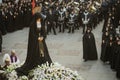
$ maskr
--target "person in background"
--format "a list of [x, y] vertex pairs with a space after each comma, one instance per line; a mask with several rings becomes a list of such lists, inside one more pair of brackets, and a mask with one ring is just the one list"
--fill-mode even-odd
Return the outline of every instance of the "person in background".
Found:
[[94, 34], [92, 33], [90, 28], [88, 28], [86, 32], [83, 36], [83, 58], [85, 62], [88, 60], [97, 60], [98, 58], [96, 45], [95, 40]]
[[8, 67], [9, 65], [10, 67], [10, 60], [11, 59], [7, 58], [5, 60], [5, 66], [4, 64], [3, 69], [7, 69]]
[[120, 78], [120, 39], [119, 41], [118, 39], [117, 44], [116, 52], [118, 55], [116, 59], [116, 77], [119, 78]]
[[16, 54], [15, 50], [12, 50], [11, 53], [10, 57], [11, 61], [11, 63], [15, 64], [19, 64], [20, 62], [20, 61], [16, 55]]
[[86, 9], [81, 16], [82, 18], [82, 22], [83, 30], [83, 34], [84, 34], [88, 27], [88, 26], [90, 19], [90, 14], [88, 10]]
[[42, 15], [44, 14], [40, 13], [42, 8], [40, 7], [38, 7], [34, 8], [38, 10], [36, 11], [40, 11], [35, 13], [34, 11], [33, 20], [31, 23], [29, 32], [28, 47], [27, 52], [27, 56], [25, 62], [21, 67], [17, 68], [16, 67], [16, 71], [19, 76], [24, 75], [28, 75], [29, 71], [38, 66], [39, 65], [41, 65], [47, 62], [50, 64], [52, 63], [52, 61], [49, 55], [49, 52], [45, 41], [46, 37], [46, 33], [44, 23], [44, 19]]
[[9, 54], [6, 53], [3, 57], [3, 62], [4, 64], [3, 69], [7, 69], [7, 67], [11, 64], [11, 60]]

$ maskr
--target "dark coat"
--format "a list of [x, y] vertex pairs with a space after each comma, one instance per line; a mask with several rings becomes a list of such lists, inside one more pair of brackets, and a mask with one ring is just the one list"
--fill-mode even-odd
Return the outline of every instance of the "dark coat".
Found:
[[85, 33], [83, 37], [83, 59], [88, 60], [97, 60], [98, 59], [96, 46], [95, 41], [95, 39], [93, 33], [89, 32], [91, 33]]
[[120, 45], [118, 45], [116, 51], [118, 55], [117, 58], [116, 67], [117, 73], [116, 74], [117, 78], [120, 78]]
[[104, 62], [108, 61], [109, 59], [108, 60], [109, 50], [109, 38], [108, 37], [110, 36], [107, 36], [103, 35], [102, 40], [104, 40], [104, 43], [102, 43], [101, 48], [101, 55], [100, 59]]
[[[29, 35], [28, 44], [27, 57], [25, 62], [23, 66], [19, 68], [16, 69], [16, 70], [18, 73], [18, 75], [28, 75], [29, 71], [30, 70], [38, 66], [39, 65], [40, 65], [47, 62], [48, 60], [48, 63], [52, 63], [52, 61], [49, 55], [47, 47], [45, 42], [46, 34], [44, 24], [42, 19], [41, 26], [42, 24], [42, 26], [40, 30], [40, 31], [37, 29], [37, 27], [36, 20], [41, 17], [40, 14], [41, 13], [38, 13], [33, 16], [33, 20], [30, 26]], [[42, 41], [44, 50], [44, 57], [41, 57], [41, 55], [39, 43], [38, 39], [39, 35], [40, 32], [40, 35], [42, 37], [44, 37], [44, 40]]]

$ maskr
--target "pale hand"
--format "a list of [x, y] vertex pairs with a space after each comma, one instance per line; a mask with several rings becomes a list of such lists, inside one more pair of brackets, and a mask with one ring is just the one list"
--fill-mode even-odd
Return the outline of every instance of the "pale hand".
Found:
[[43, 37], [38, 37], [38, 40], [41, 41], [43, 40]]

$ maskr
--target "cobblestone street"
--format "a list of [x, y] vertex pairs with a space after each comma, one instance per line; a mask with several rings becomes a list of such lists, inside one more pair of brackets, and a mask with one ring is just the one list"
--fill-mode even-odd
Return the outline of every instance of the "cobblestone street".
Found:
[[[76, 30], [74, 34], [70, 33], [69, 35], [67, 32], [67, 31], [64, 33], [57, 33], [57, 35], [53, 35], [52, 33], [47, 36], [46, 42], [48, 47], [49, 53], [53, 62], [57, 62], [73, 70], [79, 71], [77, 72], [86, 80], [117, 80], [116, 77], [116, 72], [115, 72], [111, 70], [109, 65], [105, 64], [102, 63], [99, 58], [97, 61], [91, 61], [83, 62], [82, 56], [83, 54], [82, 35], [82, 28], [78, 29], [80, 30]], [[23, 30], [15, 31], [17, 32], [10, 33], [4, 36], [3, 37], [3, 52], [0, 56], [0, 64], [3, 64], [2, 58], [5, 53], [9, 53], [10, 55], [11, 50], [14, 49], [16, 50], [17, 55], [19, 58], [21, 62], [25, 60], [27, 51], [28, 37], [29, 28], [24, 28]], [[93, 29], [94, 36], [95, 35], [97, 50], [100, 59], [101, 49], [101, 44], [102, 28], [103, 24], [101, 22], [94, 31]]]

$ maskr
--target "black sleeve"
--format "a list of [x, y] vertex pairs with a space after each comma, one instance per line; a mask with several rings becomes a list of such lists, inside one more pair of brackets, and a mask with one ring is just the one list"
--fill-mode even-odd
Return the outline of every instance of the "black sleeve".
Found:
[[2, 32], [0, 30], [0, 44], [2, 44]]

